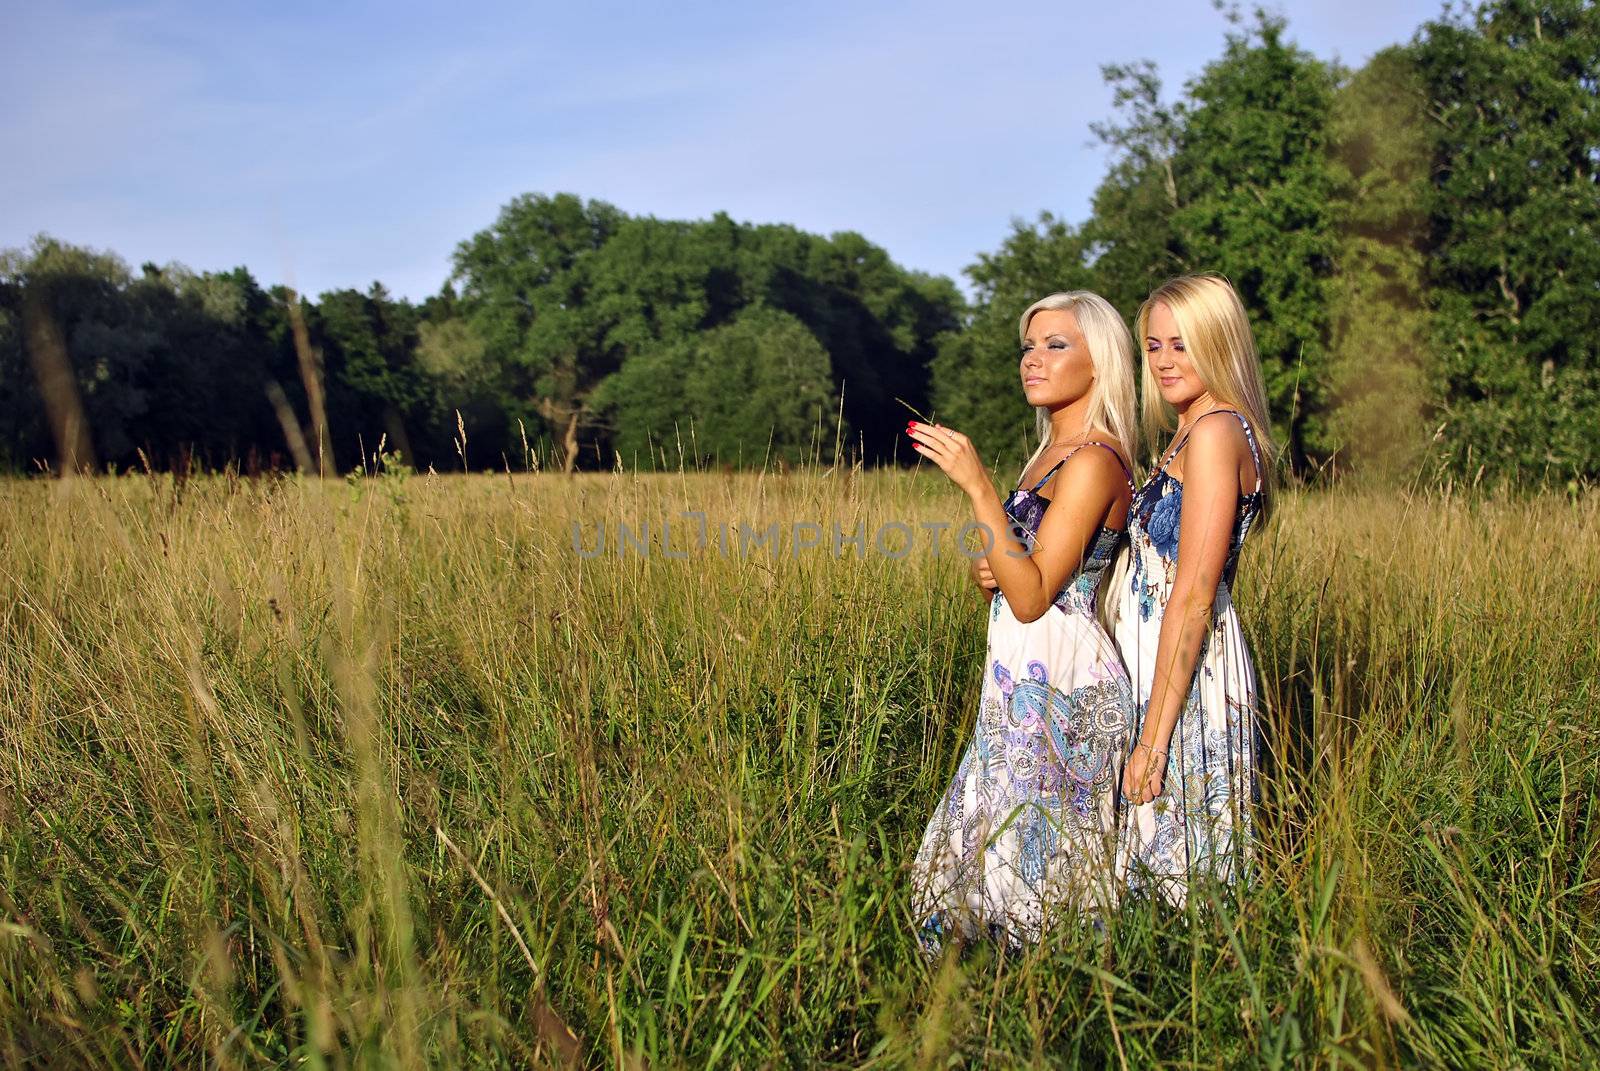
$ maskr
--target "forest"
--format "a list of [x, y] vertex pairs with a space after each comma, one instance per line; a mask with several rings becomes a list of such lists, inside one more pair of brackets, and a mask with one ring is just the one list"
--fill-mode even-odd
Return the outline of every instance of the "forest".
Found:
[[1025, 456], [1032, 420], [1016, 382], [1016, 316], [1032, 299], [1058, 289], [1093, 288], [1128, 315], [1160, 280], [1187, 271], [1220, 271], [1238, 286], [1253, 319], [1275, 425], [1291, 475], [1302, 480], [1464, 481], [1576, 487], [1600, 476], [1600, 179], [1600, 7], [1580, 0], [1493, 0], [1439, 17], [1353, 70], [1297, 48], [1282, 16], [1233, 14], [1221, 53], [1175, 94], [1146, 59], [1105, 66], [1116, 113], [1091, 129], [1109, 155], [1087, 219], [1021, 218], [967, 269], [971, 299], [950, 279], [906, 268], [854, 231], [818, 236], [781, 223], [658, 219], [571, 192], [523, 194], [455, 249], [450, 279], [421, 304], [393, 297], [381, 283], [309, 297], [259, 282], [246, 269], [197, 273], [179, 264], [130, 266], [114, 253], [37, 236], [28, 248], [0, 251], [0, 469], [16, 472], [303, 468], [328, 474], [388, 466], [427, 471], [755, 466], [848, 456], [870, 466], [896, 463], [895, 434], [911, 410], [966, 430], [991, 458]]

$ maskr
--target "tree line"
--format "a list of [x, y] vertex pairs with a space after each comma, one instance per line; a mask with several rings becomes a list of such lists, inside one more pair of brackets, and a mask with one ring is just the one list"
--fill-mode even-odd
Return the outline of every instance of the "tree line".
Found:
[[1221, 54], [1171, 99], [1148, 61], [1106, 66], [1117, 114], [1092, 129], [1111, 155], [1088, 219], [1072, 224], [1044, 211], [966, 269], [977, 295], [969, 303], [949, 279], [905, 269], [856, 233], [815, 236], [786, 225], [660, 220], [568, 193], [519, 196], [455, 251], [452, 280], [420, 305], [390, 296], [380, 284], [307, 298], [258, 283], [245, 269], [209, 274], [147, 263], [136, 273], [114, 255], [38, 237], [30, 248], [0, 253], [0, 465], [18, 470], [56, 465], [350, 469], [378, 464], [447, 468], [757, 465], [841, 456], [889, 464], [904, 417], [915, 410], [963, 428], [996, 460], [1027, 450], [1032, 418], [1017, 384], [1016, 315], [1034, 298], [1058, 289], [1096, 289], [1130, 316], [1153, 286], [1180, 271], [1220, 271], [1235, 283], [1252, 314], [1276, 430], [1296, 473], [1572, 482], [1600, 477], [1600, 178], [1600, 8], [1580, 0], [1495, 0], [1436, 18], [1354, 71], [1295, 47], [1282, 17], [1233, 11]]
[[[935, 339], [960, 327], [962, 296], [950, 280], [902, 270], [879, 248], [850, 232], [822, 239], [787, 226], [632, 218], [606, 203], [563, 194], [519, 197], [457, 251], [455, 281], [418, 306], [383, 289], [329, 291], [311, 302], [282, 287], [263, 288], [246, 270], [202, 274], [148, 263], [135, 274], [118, 257], [41, 238], [28, 250], [0, 254], [0, 459], [15, 469], [57, 454], [52, 439], [73, 422], [88, 436], [75, 447], [78, 461], [112, 466], [237, 465], [250, 470], [295, 464], [326, 473], [380, 464], [478, 469], [546, 464], [651, 468], [683, 464], [792, 462], [851, 446], [874, 462], [891, 456], [894, 433], [875, 418], [899, 399], [926, 408]], [[50, 363], [69, 367], [75, 413], [52, 416]]]

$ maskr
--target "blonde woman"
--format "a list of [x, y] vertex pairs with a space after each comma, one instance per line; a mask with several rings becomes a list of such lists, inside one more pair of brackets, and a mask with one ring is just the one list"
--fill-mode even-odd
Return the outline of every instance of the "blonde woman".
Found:
[[1143, 412], [1152, 442], [1175, 424], [1170, 443], [1135, 497], [1130, 513], [1128, 583], [1120, 585], [1116, 635], [1138, 698], [1137, 734], [1121, 780], [1128, 813], [1118, 860], [1129, 894], [1156, 892], [1177, 908], [1187, 901], [1191, 879], [1203, 875], [1231, 884], [1252, 857], [1252, 807], [1256, 800], [1259, 741], [1256, 674], [1230, 595], [1241, 546], [1267, 510], [1272, 447], [1260, 367], [1246, 313], [1230, 283], [1214, 275], [1176, 277], [1153, 291], [1138, 313], [1136, 331], [1144, 346]]
[[1029, 306], [1019, 320], [1021, 388], [1036, 411], [1041, 445], [1024, 467], [1018, 486], [1002, 502], [968, 437], [941, 425], [908, 424], [915, 451], [935, 462], [970, 498], [977, 521], [996, 535], [993, 550], [975, 564], [974, 579], [989, 597], [987, 650], [976, 729], [947, 791], [928, 824], [913, 866], [913, 906], [923, 948], [933, 956], [950, 937], [1002, 936], [1014, 945], [1037, 939], [1053, 913], [1099, 917], [1115, 905], [1117, 792], [1133, 715], [1131, 686], [1110, 637], [1095, 616], [1100, 578], [1122, 540], [1133, 489], [1129, 470], [1135, 418], [1132, 339], [1122, 319], [1103, 298], [1078, 290], [1050, 295]]

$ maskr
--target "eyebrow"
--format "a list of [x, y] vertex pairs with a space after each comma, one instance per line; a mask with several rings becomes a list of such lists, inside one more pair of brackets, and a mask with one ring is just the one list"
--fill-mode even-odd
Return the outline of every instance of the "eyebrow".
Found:
[[[1065, 341], [1071, 341], [1068, 337], [1061, 333], [1053, 332], [1046, 335], [1044, 339], [1059, 338]], [[1033, 340], [1032, 336], [1029, 336], [1024, 339], [1025, 342]]]

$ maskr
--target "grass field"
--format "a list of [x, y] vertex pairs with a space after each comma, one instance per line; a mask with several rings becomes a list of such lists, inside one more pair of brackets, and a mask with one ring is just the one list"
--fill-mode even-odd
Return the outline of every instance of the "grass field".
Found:
[[[1238, 599], [1270, 704], [1261, 874], [1249, 891], [1200, 903], [1191, 915], [1132, 906], [1104, 939], [1065, 928], [1010, 962], [988, 948], [929, 967], [915, 953], [905, 867], [972, 726], [983, 654], [985, 609], [952, 545], [894, 560], [872, 548], [882, 522], [964, 521], [962, 497], [939, 475], [804, 470], [786, 475], [537, 475], [246, 481], [160, 477], [0, 482], [0, 1060], [10, 1066], [746, 1066], [1596, 1066], [1600, 1053], [1600, 497], [1495, 499], [1341, 492], [1289, 495], [1241, 563]], [[678, 520], [680, 510], [703, 510], [710, 525], [818, 523], [823, 545], [796, 553], [698, 551], [680, 523], [672, 540], [690, 556], [577, 554], [570, 529]], [[868, 531], [866, 553], [832, 554], [830, 526]]]

